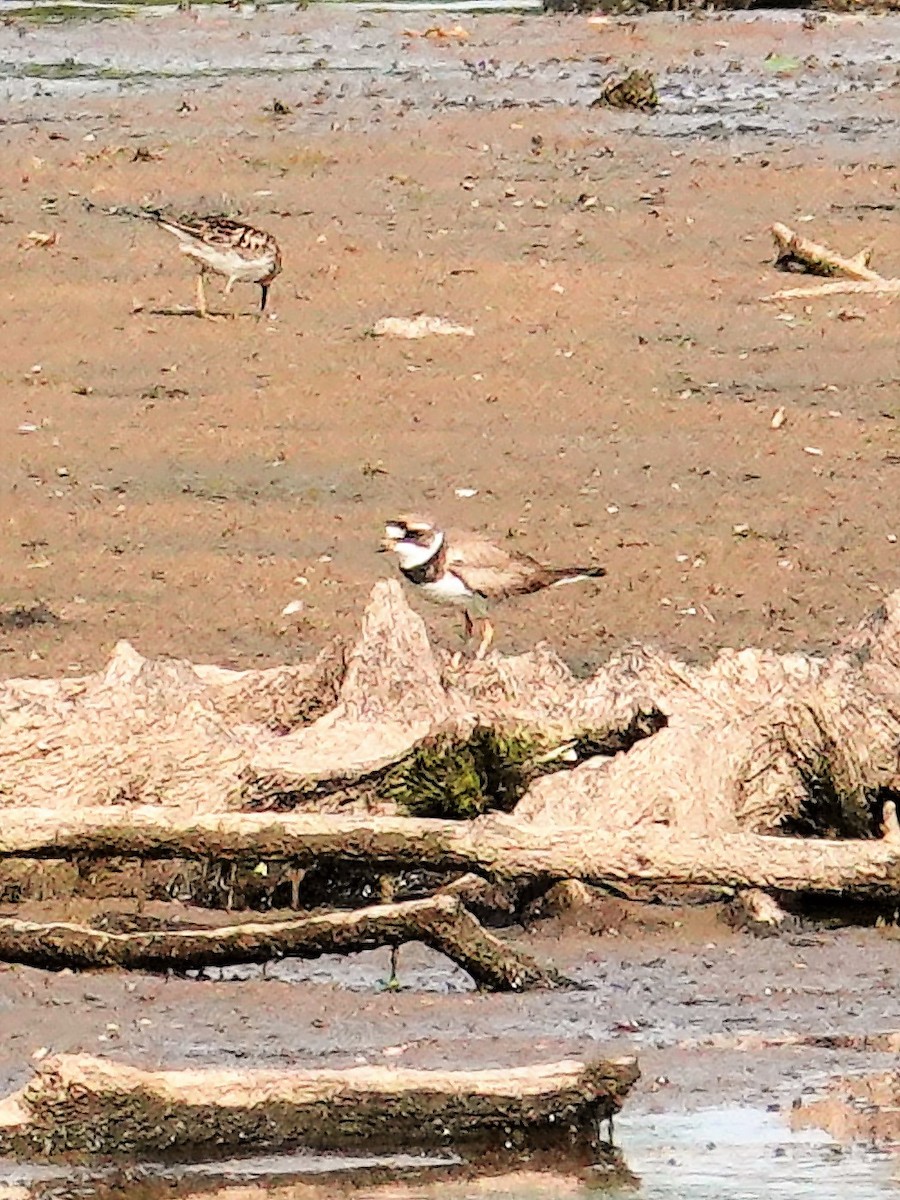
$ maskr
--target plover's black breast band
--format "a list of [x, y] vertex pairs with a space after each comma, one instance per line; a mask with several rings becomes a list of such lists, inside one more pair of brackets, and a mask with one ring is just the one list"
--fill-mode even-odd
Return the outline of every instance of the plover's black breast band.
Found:
[[427, 562], [412, 568], [400, 568], [402, 574], [411, 584], [420, 585], [436, 582], [443, 573], [441, 566], [433, 558]]

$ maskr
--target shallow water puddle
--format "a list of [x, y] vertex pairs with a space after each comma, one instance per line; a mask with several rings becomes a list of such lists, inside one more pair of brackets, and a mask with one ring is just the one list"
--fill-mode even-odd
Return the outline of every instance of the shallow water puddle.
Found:
[[840, 1197], [850, 1200], [868, 1200], [897, 1195], [896, 1158], [867, 1148], [838, 1146], [828, 1133], [814, 1129], [792, 1132], [783, 1114], [736, 1106], [683, 1113], [622, 1115], [616, 1123], [616, 1136], [630, 1169], [642, 1180], [636, 1194], [642, 1200], [768, 1200]]
[[838, 1146], [828, 1134], [815, 1130], [792, 1131], [783, 1114], [738, 1106], [681, 1113], [635, 1113], [618, 1119], [615, 1132], [623, 1162], [585, 1170], [567, 1167], [537, 1170], [527, 1166], [475, 1175], [454, 1157], [401, 1155], [376, 1157], [299, 1154], [193, 1165], [185, 1168], [149, 1164], [99, 1173], [61, 1168], [0, 1164], [0, 1200], [60, 1200], [88, 1197], [105, 1200], [161, 1200], [175, 1196], [212, 1200], [323, 1200], [339, 1194], [361, 1200], [459, 1200], [485, 1196], [506, 1200], [557, 1200], [603, 1194], [614, 1200], [795, 1200], [841, 1196], [842, 1200], [879, 1200], [897, 1195], [896, 1157], [872, 1148]]

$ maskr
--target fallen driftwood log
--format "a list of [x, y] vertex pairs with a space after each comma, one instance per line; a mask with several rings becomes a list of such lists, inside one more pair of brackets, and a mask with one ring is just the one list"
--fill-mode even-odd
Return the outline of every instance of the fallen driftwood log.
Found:
[[779, 222], [770, 227], [779, 253], [775, 264], [785, 269], [799, 269], [811, 274], [823, 276], [845, 276], [826, 284], [780, 290], [765, 299], [770, 300], [796, 298], [806, 298], [838, 294], [900, 294], [900, 279], [887, 279], [869, 267], [872, 253], [870, 247], [849, 258], [843, 256], [818, 243], [804, 237]]
[[44, 1060], [27, 1086], [0, 1103], [0, 1156], [45, 1157], [74, 1152], [102, 1155], [178, 1152], [191, 1156], [248, 1152], [299, 1145], [327, 1149], [367, 1145], [411, 1148], [460, 1145], [563, 1146], [597, 1137], [599, 1124], [612, 1119], [640, 1073], [633, 1058], [584, 1062], [567, 1061], [524, 1067], [469, 1071], [434, 1071], [357, 1067], [344, 1070], [217, 1070], [148, 1071], [85, 1055], [62, 1055]]
[[442, 871], [472, 872], [500, 879], [579, 879], [591, 883], [642, 881], [664, 884], [759, 888], [786, 891], [895, 893], [900, 890], [900, 829], [892, 802], [884, 804], [885, 824], [882, 838], [853, 840], [777, 837], [740, 833], [713, 836], [681, 835], [663, 826], [649, 826], [623, 833], [588, 832], [577, 826], [549, 830], [502, 816], [486, 816], [470, 822], [388, 817], [343, 817], [306, 814], [225, 814], [217, 816], [187, 816], [146, 808], [80, 810], [67, 817], [41, 810], [7, 811], [0, 836], [0, 856], [47, 858], [90, 855], [147, 858], [215, 858], [283, 859], [305, 864], [321, 858], [363, 861], [377, 868], [429, 867]]
[[523, 991], [540, 987], [575, 986], [484, 929], [455, 896], [439, 895], [423, 900], [375, 906], [348, 912], [331, 912], [290, 921], [245, 923], [218, 928], [168, 929], [129, 933], [111, 933], [64, 921], [47, 924], [0, 918], [0, 961], [20, 963], [49, 970], [90, 970], [116, 968], [168, 972], [247, 963], [265, 963], [288, 957], [312, 958], [419, 941], [444, 954], [470, 974], [479, 987], [499, 991]]

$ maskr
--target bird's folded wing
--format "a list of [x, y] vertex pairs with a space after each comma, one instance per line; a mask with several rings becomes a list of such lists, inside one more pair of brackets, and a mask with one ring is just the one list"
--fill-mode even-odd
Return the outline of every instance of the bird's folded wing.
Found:
[[509, 551], [485, 538], [469, 534], [448, 535], [447, 567], [460, 577], [470, 590], [486, 597], [500, 599], [534, 589], [543, 573], [542, 565], [525, 555]]
[[534, 590], [534, 574], [517, 563], [513, 563], [502, 569], [493, 567], [475, 567], [468, 564], [452, 564], [451, 569], [463, 582], [470, 591], [485, 598], [499, 600], [515, 595]]
[[447, 564], [455, 569], [459, 565], [475, 568], [492, 568], [501, 570], [514, 569], [517, 563], [532, 570], [540, 566], [536, 561], [523, 554], [506, 549], [492, 540], [477, 533], [453, 531], [448, 531], [446, 536], [447, 554]]

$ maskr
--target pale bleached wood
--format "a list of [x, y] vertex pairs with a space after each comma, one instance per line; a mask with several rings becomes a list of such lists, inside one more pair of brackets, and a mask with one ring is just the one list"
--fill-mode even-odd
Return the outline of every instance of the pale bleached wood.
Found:
[[893, 804], [886, 804], [886, 837], [838, 840], [737, 834], [704, 836], [676, 834], [664, 826], [646, 826], [620, 835], [575, 828], [532, 827], [498, 815], [467, 822], [385, 817], [260, 814], [183, 815], [151, 808], [83, 809], [64, 817], [54, 810], [7, 810], [0, 833], [0, 857], [23, 856], [46, 859], [85, 855], [161, 858], [282, 859], [308, 864], [322, 857], [367, 863], [374, 867], [429, 867], [437, 870], [470, 871], [500, 879], [579, 879], [591, 883], [642, 881], [662, 884], [746, 887], [791, 891], [896, 893], [900, 888], [900, 840]]
[[792, 230], [781, 222], [772, 224], [771, 230], [779, 251], [779, 258], [791, 258], [802, 264], [812, 273], [825, 274], [841, 274], [851, 279], [863, 281], [882, 282], [884, 277], [869, 267], [870, 251], [864, 250], [849, 258], [841, 255], [827, 247]]
[[150, 1071], [87, 1055], [61, 1055], [43, 1060], [26, 1086], [0, 1103], [0, 1155], [49, 1156], [72, 1152], [96, 1154], [251, 1152], [299, 1144], [317, 1148], [344, 1148], [355, 1145], [403, 1147], [516, 1144], [571, 1144], [574, 1139], [595, 1137], [598, 1122], [612, 1118], [639, 1075], [635, 1058], [565, 1061], [529, 1066], [481, 1070], [435, 1071], [367, 1066], [344, 1069], [207, 1069]]
[[886, 278], [869, 267], [870, 251], [864, 250], [849, 258], [841, 255], [827, 247], [801, 235], [777, 221], [771, 228], [779, 254], [778, 261], [794, 260], [812, 274], [823, 275], [843, 275], [845, 279], [834, 279], [826, 283], [783, 289], [762, 299], [767, 301], [810, 298], [847, 294], [882, 294], [891, 295], [900, 293], [900, 279]]
[[891, 278], [874, 282], [850, 280], [835, 280], [816, 285], [798, 287], [781, 290], [763, 298], [767, 301], [812, 298], [837, 295], [900, 295], [900, 279]]

